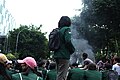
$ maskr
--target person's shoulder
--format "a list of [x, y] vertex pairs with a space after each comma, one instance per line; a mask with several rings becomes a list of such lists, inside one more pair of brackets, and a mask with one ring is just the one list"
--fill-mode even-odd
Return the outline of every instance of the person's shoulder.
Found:
[[68, 32], [70, 32], [70, 27], [65, 27], [67, 26], [64, 27], [59, 30], [60, 32], [60, 33], [64, 34]]
[[91, 63], [93, 63], [93, 61], [91, 59], [87, 58], [84, 60], [84, 62], [87, 61]]
[[54, 73], [51, 71], [50, 70], [47, 74], [48, 77], [50, 75]]
[[68, 29], [69, 29], [71, 28], [66, 26], [64, 27], [63, 27], [59, 30], [62, 31]]
[[103, 70], [101, 71], [100, 71], [103, 75], [107, 74], [108, 70]]
[[18, 73], [14, 73], [16, 74], [12, 74], [12, 76], [18, 76], [20, 74]]
[[36, 80], [43, 80], [43, 78], [42, 77], [38, 77], [38, 79]]
[[119, 73], [117, 71], [113, 70], [110, 69], [108, 72], [113, 73]]
[[117, 63], [112, 66], [114, 67], [118, 67], [119, 65]]

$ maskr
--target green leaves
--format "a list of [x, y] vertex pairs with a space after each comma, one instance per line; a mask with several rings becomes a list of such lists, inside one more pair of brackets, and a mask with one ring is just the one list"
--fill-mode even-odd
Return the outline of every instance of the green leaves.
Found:
[[[110, 52], [114, 52], [119, 53], [120, 45], [120, 31], [119, 33], [120, 29], [120, 1], [118, 0], [83, 0], [84, 7], [83, 7], [82, 11], [79, 16], [75, 16], [73, 19], [73, 25], [74, 23], [77, 27], [78, 25], [77, 30], [82, 32], [79, 33], [85, 36], [85, 37], [94, 48], [95, 50], [100, 49], [104, 49], [105, 47], [110, 48], [108, 49], [112, 51]], [[116, 39], [117, 41], [118, 47], [116, 44]]]
[[[10, 49], [14, 55], [15, 52], [16, 44], [17, 35], [18, 36], [17, 52], [19, 54], [19, 58], [22, 58], [29, 55], [30, 56], [32, 56], [36, 58], [37, 59], [41, 58], [45, 58], [48, 56], [46, 56], [48, 52], [47, 45], [46, 43], [48, 43], [48, 41], [46, 37], [45, 36], [46, 33], [42, 33], [40, 29], [42, 26], [38, 27], [37, 27], [33, 25], [30, 26], [22, 25], [17, 29], [12, 30], [14, 31], [10, 31], [9, 37]], [[19, 36], [18, 35], [18, 33], [20, 33]]]

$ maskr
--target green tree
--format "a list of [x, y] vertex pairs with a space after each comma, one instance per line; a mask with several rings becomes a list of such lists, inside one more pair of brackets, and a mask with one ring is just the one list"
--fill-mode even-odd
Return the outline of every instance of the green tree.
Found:
[[10, 60], [13, 60], [17, 58], [13, 55], [14, 54], [9, 53], [5, 56]]
[[104, 25], [104, 29], [105, 28], [107, 33], [106, 34], [109, 48], [113, 51], [117, 53], [119, 53], [120, 36], [119, 37], [120, 33], [120, 22], [119, 24], [120, 20], [120, 4], [119, 0], [95, 0], [93, 4], [93, 5], [95, 9], [96, 16], [98, 17], [98, 21], [101, 21], [100, 25]]
[[83, 2], [83, 6], [82, 11], [79, 16], [77, 16], [73, 17], [73, 24], [79, 27], [77, 27], [78, 32], [79, 32], [86, 37], [89, 42], [94, 48], [95, 50], [100, 49], [98, 50], [102, 49], [106, 49], [104, 48], [107, 47], [107, 49], [112, 51], [113, 52], [119, 52], [120, 46], [119, 47], [120, 43], [120, 31], [119, 33], [120, 29], [120, 2], [117, 0], [82, 0]]
[[[24, 25], [19, 25], [21, 26], [17, 29], [13, 29], [15, 30], [9, 32], [9, 47], [12, 53], [13, 53], [19, 56], [19, 58], [22, 58], [26, 56], [32, 56], [37, 59], [42, 58], [46, 58], [48, 54], [48, 45], [47, 47], [48, 41], [46, 37], [45, 38], [46, 33], [42, 33], [41, 30], [42, 25], [39, 26], [41, 27], [39, 27], [32, 25], [28, 26]], [[17, 40], [18, 37], [18, 42]]]

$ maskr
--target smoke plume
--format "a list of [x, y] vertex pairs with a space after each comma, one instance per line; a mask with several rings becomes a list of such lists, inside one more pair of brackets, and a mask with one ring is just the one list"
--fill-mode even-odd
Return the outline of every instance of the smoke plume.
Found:
[[88, 56], [91, 60], [95, 61], [94, 54], [92, 50], [92, 48], [88, 43], [88, 41], [84, 39], [80, 33], [78, 33], [76, 29], [77, 29], [77, 26], [73, 25], [71, 27], [72, 38], [72, 42], [75, 48], [75, 52], [71, 55], [70, 62], [70, 64], [77, 62], [75, 63], [82, 63], [82, 53], [84, 53], [84, 52], [88, 54]]

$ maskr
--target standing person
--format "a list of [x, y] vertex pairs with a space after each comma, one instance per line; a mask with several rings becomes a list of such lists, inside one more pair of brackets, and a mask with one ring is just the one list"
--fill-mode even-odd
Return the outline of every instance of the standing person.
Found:
[[74, 51], [75, 50], [72, 44], [71, 39], [71, 30], [70, 32], [71, 21], [69, 17], [67, 16], [62, 16], [59, 21], [58, 24], [60, 39], [60, 45], [59, 49], [55, 50], [54, 53], [54, 59], [56, 60], [57, 68], [57, 79], [55, 80], [65, 80], [66, 79], [67, 71], [68, 73], [69, 62], [70, 56]]
[[22, 68], [22, 72], [21, 73], [17, 73], [12, 75], [12, 80], [44, 80], [40, 77], [39, 77], [35, 74], [36, 72], [37, 64], [34, 58], [30, 57], [27, 57], [22, 60], [18, 61], [18, 63], [21, 63]]
[[10, 73], [7, 71], [6, 64], [9, 60], [7, 58], [4, 54], [0, 53], [0, 80], [12, 80], [11, 77]]

